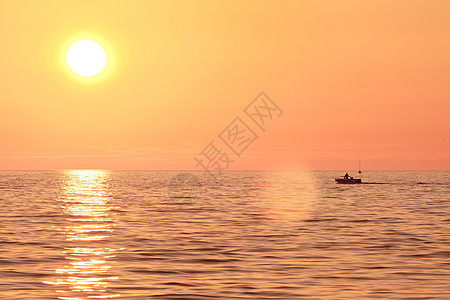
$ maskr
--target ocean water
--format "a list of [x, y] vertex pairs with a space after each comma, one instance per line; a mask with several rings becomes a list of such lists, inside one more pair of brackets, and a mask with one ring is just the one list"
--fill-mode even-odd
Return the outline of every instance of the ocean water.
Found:
[[213, 180], [200, 173], [97, 171], [32, 171], [28, 172], [0, 171], [0, 299], [372, 299], [450, 299], [450, 172], [364, 172], [362, 185], [335, 185], [333, 179], [344, 172], [225, 172]]

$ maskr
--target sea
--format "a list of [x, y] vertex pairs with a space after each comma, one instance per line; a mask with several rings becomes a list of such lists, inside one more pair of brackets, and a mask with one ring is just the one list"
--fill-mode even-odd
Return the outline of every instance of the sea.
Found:
[[366, 171], [361, 174], [363, 184], [349, 185], [334, 184], [334, 179], [346, 171], [230, 171], [214, 174], [197, 171], [136, 171], [69, 170], [65, 171], [0, 171], [0, 299], [269, 299], [450, 299], [450, 171]]

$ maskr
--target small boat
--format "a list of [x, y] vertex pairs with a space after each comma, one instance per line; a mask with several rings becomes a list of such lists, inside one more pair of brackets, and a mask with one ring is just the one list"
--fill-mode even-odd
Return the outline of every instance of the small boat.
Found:
[[340, 177], [335, 179], [335, 183], [340, 184], [362, 184], [361, 179], [354, 178], [350, 176], [346, 173], [344, 176], [340, 176]]

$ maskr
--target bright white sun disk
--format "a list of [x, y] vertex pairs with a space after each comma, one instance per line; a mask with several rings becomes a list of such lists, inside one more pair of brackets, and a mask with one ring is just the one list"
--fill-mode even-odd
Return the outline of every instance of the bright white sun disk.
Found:
[[69, 49], [67, 53], [67, 62], [71, 70], [77, 74], [81, 76], [88, 77], [93, 76], [99, 73], [103, 70], [105, 66], [107, 61], [107, 57], [105, 52], [103, 48], [97, 43], [93, 41], [89, 40], [81, 40], [74, 43]]

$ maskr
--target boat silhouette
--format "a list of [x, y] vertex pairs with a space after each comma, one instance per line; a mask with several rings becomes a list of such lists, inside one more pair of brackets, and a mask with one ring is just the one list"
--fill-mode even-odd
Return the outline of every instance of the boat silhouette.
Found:
[[361, 179], [355, 178], [352, 177], [348, 175], [348, 173], [347, 172], [344, 176], [340, 176], [340, 177], [335, 179], [335, 183], [340, 184], [360, 184], [362, 183]]

